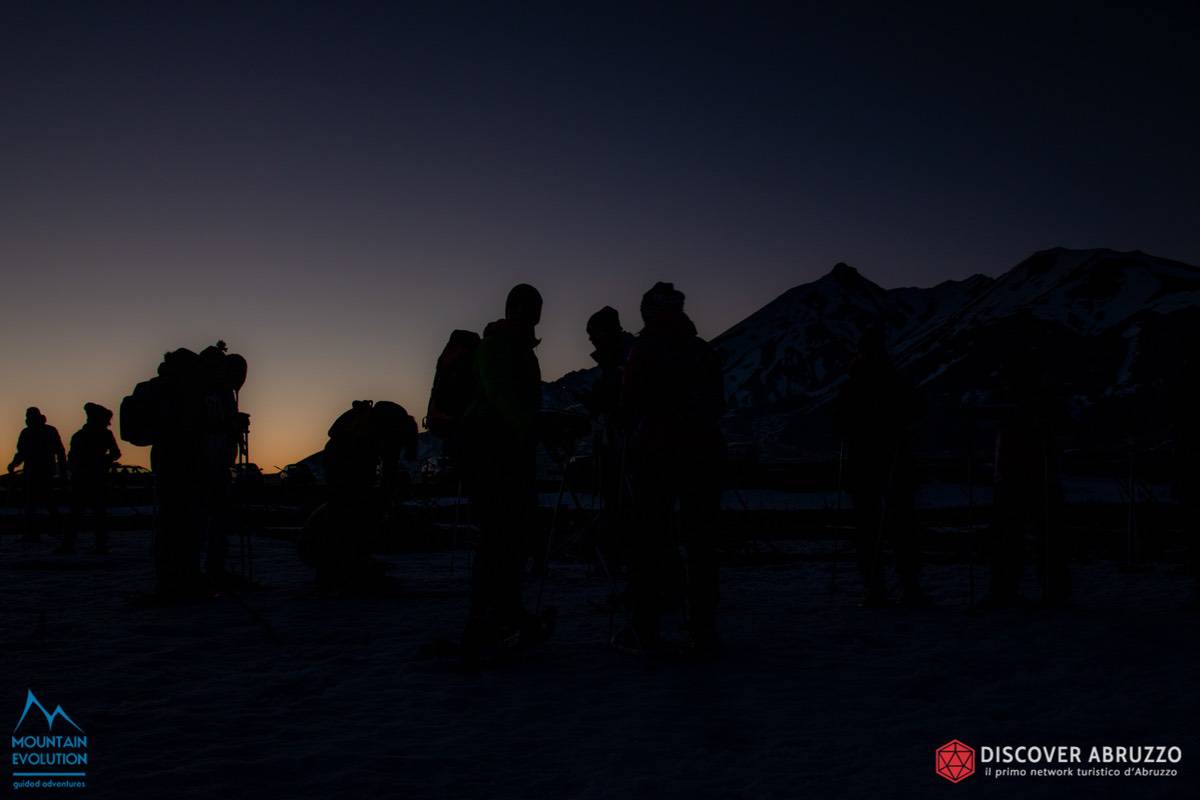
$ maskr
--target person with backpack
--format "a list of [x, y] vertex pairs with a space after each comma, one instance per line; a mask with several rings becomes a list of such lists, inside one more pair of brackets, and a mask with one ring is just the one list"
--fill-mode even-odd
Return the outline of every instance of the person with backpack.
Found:
[[[599, 538], [597, 546], [608, 571], [614, 575], [624, 564], [628, 547], [627, 525], [631, 502], [626, 486], [626, 439], [628, 427], [621, 408], [621, 394], [625, 371], [634, 342], [634, 336], [622, 328], [618, 311], [610, 306], [605, 306], [593, 314], [587, 322], [586, 331], [593, 348], [591, 356], [599, 371], [592, 386], [579, 397], [591, 418], [593, 431], [592, 454], [595, 461], [599, 492], [603, 501], [602, 513], [597, 526]], [[610, 597], [610, 604], [619, 604], [620, 597]]]
[[1200, 544], [1195, 533], [1200, 527], [1200, 416], [1195, 412], [1200, 405], [1200, 354], [1198, 337], [1190, 336], [1191, 345], [1184, 348], [1185, 356], [1179, 360], [1175, 373], [1168, 381], [1168, 407], [1172, 431], [1172, 495], [1183, 513], [1184, 529], [1192, 535], [1187, 536], [1186, 567], [1193, 577], [1192, 595], [1188, 603], [1193, 610], [1200, 608]]
[[207, 593], [208, 584], [200, 568], [200, 553], [207, 539], [209, 556], [207, 570], [212, 581], [223, 581], [223, 540], [228, 518], [228, 476], [249, 417], [237, 410], [237, 392], [245, 381], [246, 369], [244, 358], [227, 354], [223, 341], [201, 355], [183, 347], [165, 354], [156, 377], [141, 383], [121, 402], [121, 438], [137, 446], [150, 446], [158, 510], [154, 544], [156, 595], [168, 600], [187, 600]]
[[316, 570], [318, 587], [335, 590], [371, 588], [383, 578], [382, 565], [372, 560], [372, 548], [380, 529], [382, 520], [401, 485], [400, 458], [415, 459], [418, 445], [416, 422], [401, 405], [388, 401], [359, 400], [333, 422], [323, 453], [325, 476], [329, 491], [328, 502], [315, 510], [306, 523], [298, 548], [301, 559]]
[[461, 459], [463, 444], [463, 422], [469, 408], [476, 402], [478, 393], [475, 360], [481, 337], [473, 331], [454, 330], [437, 361], [435, 375], [425, 420], [425, 427], [442, 442], [442, 454], [455, 463]]
[[642, 297], [641, 312], [644, 324], [631, 349], [623, 378], [621, 410], [629, 425], [629, 442], [636, 527], [629, 555], [630, 625], [615, 635], [613, 645], [622, 651], [651, 653], [661, 648], [660, 619], [664, 610], [664, 598], [674, 586], [682, 587], [689, 647], [697, 654], [714, 655], [718, 647], [716, 617], [719, 594], [716, 543], [726, 445], [720, 425], [725, 406], [721, 363], [711, 346], [697, 335], [695, 326], [684, 311], [684, 295], [671, 284], [658, 282]]
[[464, 482], [481, 533], [473, 569], [469, 615], [462, 642], [464, 653], [471, 657], [515, 639], [527, 640], [535, 635], [536, 623], [524, 608], [521, 583], [527, 528], [535, 523], [537, 426], [541, 400], [540, 366], [534, 350], [539, 343], [534, 331], [541, 318], [542, 300], [540, 293], [528, 284], [517, 285], [507, 294], [504, 317], [487, 325], [474, 357], [474, 399], [463, 415], [461, 437]]
[[923, 605], [926, 601], [919, 584], [920, 550], [915, 513], [915, 484], [912, 451], [913, 430], [923, 411], [923, 404], [915, 386], [897, 370], [887, 351], [883, 327], [873, 327], [860, 338], [857, 355], [833, 406], [834, 426], [845, 445], [847, 483], [854, 515], [857, 559], [865, 590], [864, 606], [881, 607], [889, 604], [883, 566], [883, 545], [886, 537], [893, 545], [904, 605]]
[[82, 525], [85, 514], [91, 512], [95, 533], [95, 553], [107, 553], [108, 496], [111, 468], [122, 455], [110, 428], [112, 411], [98, 404], [89, 402], [84, 405], [86, 423], [72, 436], [67, 459], [71, 476], [72, 524], [64, 537], [60, 550], [64, 553], [74, 552], [78, 532]]
[[1066, 412], [1044, 377], [1038, 353], [1033, 348], [1013, 354], [1001, 368], [1001, 379], [1005, 395], [995, 436], [993, 511], [994, 517], [989, 542], [991, 573], [987, 595], [979, 603], [980, 610], [1012, 607], [1021, 603], [1019, 589], [1027, 538], [1035, 544], [1035, 557], [1044, 605], [1055, 606], [1067, 603], [1072, 592], [1062, 531], [1053, 529], [1051, 523], [1062, 503], [1063, 494], [1055, 454], [1055, 439]]
[[234, 580], [226, 573], [227, 535], [235, 525], [232, 491], [232, 473], [249, 424], [249, 416], [238, 411], [238, 392], [245, 382], [247, 367], [244, 357], [230, 353], [224, 340], [199, 352], [201, 391], [204, 403], [203, 484], [203, 539], [205, 543], [205, 573], [210, 583], [218, 585]]
[[42, 508], [47, 510], [53, 525], [57, 528], [59, 519], [57, 503], [54, 494], [54, 482], [56, 477], [66, 475], [67, 467], [66, 453], [57, 429], [47, 423], [47, 419], [37, 407], [28, 407], [25, 416], [26, 426], [19, 435], [15, 454], [7, 469], [10, 474], [23, 465], [24, 511], [26, 523], [25, 540], [38, 541], [39, 533], [35, 521], [36, 511]]

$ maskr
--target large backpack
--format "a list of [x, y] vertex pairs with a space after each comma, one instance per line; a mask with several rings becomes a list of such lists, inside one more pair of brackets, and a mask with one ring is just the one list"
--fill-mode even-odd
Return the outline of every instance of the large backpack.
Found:
[[160, 432], [163, 397], [163, 380], [160, 376], [138, 383], [131, 394], [124, 397], [119, 408], [119, 431], [121, 439], [136, 446], [152, 446], [157, 440]]
[[122, 439], [136, 446], [151, 446], [157, 444], [172, 430], [184, 425], [199, 426], [198, 416], [203, 413], [203, 401], [200, 389], [202, 382], [202, 365], [199, 355], [185, 348], [180, 348], [165, 354], [158, 368], [158, 376], [138, 383], [131, 394], [123, 398], [119, 410], [119, 431]]
[[458, 428], [465, 414], [477, 398], [479, 389], [474, 366], [475, 355], [481, 341], [478, 334], [464, 330], [454, 330], [438, 359], [426, 417], [423, 423], [429, 431], [443, 440], [450, 438]]

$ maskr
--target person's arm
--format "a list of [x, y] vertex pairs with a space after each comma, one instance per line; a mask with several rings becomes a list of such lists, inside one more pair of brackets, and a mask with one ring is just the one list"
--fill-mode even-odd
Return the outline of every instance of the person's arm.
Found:
[[8, 464], [7, 471], [11, 473], [25, 462], [26, 458], [25, 453], [28, 441], [27, 430], [23, 430], [18, 437], [17, 447], [12, 461]]
[[65, 477], [68, 471], [67, 455], [60, 435], [56, 428], [51, 428], [52, 445], [52, 455], [56, 463], [56, 466], [60, 476]]
[[114, 436], [110, 430], [108, 436], [107, 456], [110, 463], [114, 463], [118, 462], [121, 456], [121, 452]]
[[622, 419], [626, 424], [636, 419], [642, 405], [642, 379], [644, 356], [640, 349], [635, 345], [631, 349], [622, 373], [621, 391], [618, 405]]

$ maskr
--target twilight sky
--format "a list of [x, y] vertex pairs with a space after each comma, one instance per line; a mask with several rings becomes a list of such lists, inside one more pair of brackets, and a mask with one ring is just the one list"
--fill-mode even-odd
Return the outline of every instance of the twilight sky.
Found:
[[[1036, 249], [1054, 246], [1132, 248], [1200, 264], [1199, 11], [1133, 10], [979, 10], [966, 2], [926, 11], [847, 4], [745, 4], [667, 11], [495, 4], [488, 9], [452, 3], [9, 3], [0, 12], [0, 365], [0, 455], [10, 458], [26, 405], [39, 405], [66, 438], [82, 423], [85, 400], [116, 407], [135, 382], [152, 375], [164, 350], [225, 340], [251, 362], [242, 407], [253, 414], [252, 458], [268, 470], [320, 449], [331, 420], [355, 398], [394, 399], [422, 417], [437, 354], [453, 327], [477, 328], [501, 314], [505, 290], [519, 280], [538, 285], [546, 301], [539, 353], [546, 378], [588, 364], [584, 323], [591, 310], [611, 303], [635, 331], [639, 295], [657, 279], [676, 281], [703, 335], [714, 336], [792, 286], [817, 278], [841, 259], [888, 288], [1003, 271]], [[149, 452], [123, 444], [127, 462], [145, 464]]]

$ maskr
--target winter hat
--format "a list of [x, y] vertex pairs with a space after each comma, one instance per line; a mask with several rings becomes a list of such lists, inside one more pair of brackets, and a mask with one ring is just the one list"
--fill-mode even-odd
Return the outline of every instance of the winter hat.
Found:
[[621, 327], [618, 310], [606, 305], [591, 316], [588, 321], [586, 330], [590, 336], [621, 333]]
[[100, 423], [107, 424], [112, 420], [113, 412], [100, 404], [89, 402], [83, 406], [88, 421], [95, 421]]
[[640, 309], [644, 321], [649, 322], [652, 318], [656, 318], [669, 313], [682, 313], [685, 297], [683, 293], [675, 289], [673, 283], [665, 282], [658, 282], [647, 292], [643, 296]]

